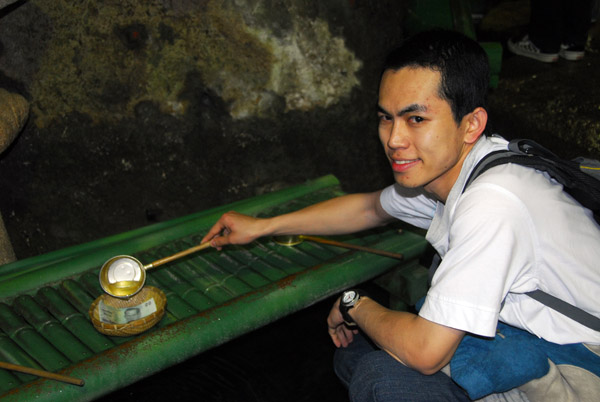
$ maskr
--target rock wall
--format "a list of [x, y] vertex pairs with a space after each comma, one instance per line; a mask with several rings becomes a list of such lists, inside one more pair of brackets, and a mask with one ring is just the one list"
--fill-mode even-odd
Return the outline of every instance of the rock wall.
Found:
[[403, 1], [333, 0], [322, 2], [303, 0], [88, 0], [18, 1], [0, 11], [0, 87], [24, 95], [31, 105], [30, 118], [17, 140], [0, 155], [0, 208], [16, 254], [19, 259], [196, 212], [331, 173], [336, 174], [347, 191], [368, 191], [392, 182], [376, 134], [375, 108], [379, 69], [384, 55], [402, 39]]

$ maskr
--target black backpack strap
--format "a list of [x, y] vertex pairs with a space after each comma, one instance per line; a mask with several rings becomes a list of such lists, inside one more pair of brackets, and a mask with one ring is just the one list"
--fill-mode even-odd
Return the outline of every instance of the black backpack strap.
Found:
[[524, 293], [528, 296], [564, 315], [589, 328], [596, 331], [600, 331], [600, 318], [597, 317], [575, 306], [540, 290], [535, 290], [535, 291]]
[[515, 152], [533, 156], [530, 163], [523, 163], [527, 166], [546, 172], [552, 177], [564, 186], [564, 191], [568, 193], [582, 205], [593, 212], [595, 220], [600, 223], [600, 181], [597, 176], [588, 173], [590, 169], [582, 168], [581, 163], [576, 160], [569, 160], [563, 159], [534, 141], [526, 139], [517, 139], [509, 142], [509, 149]]
[[502, 164], [513, 163], [546, 172], [559, 183], [563, 185], [563, 189], [583, 206], [591, 210], [596, 220], [600, 224], [600, 182], [595, 178], [581, 170], [578, 162], [561, 159], [550, 151], [531, 140], [524, 140], [514, 140], [509, 143], [509, 150], [495, 151], [485, 156], [474, 168], [466, 182], [463, 191], [481, 174], [491, 168]]

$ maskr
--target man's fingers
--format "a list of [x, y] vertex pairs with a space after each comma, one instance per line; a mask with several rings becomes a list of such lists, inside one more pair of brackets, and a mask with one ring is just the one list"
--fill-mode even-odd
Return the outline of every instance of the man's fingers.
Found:
[[231, 244], [229, 240], [228, 236], [217, 236], [211, 241], [211, 245], [219, 250], [221, 250], [223, 246], [225, 246]]
[[225, 227], [219, 222], [217, 222], [209, 231], [203, 238], [201, 242], [203, 243], [211, 240], [211, 245], [213, 240], [219, 236], [225, 229]]
[[353, 340], [353, 331], [348, 329], [343, 325], [341, 327], [341, 331], [344, 335], [345, 344], [344, 347], [348, 346]]
[[338, 348], [342, 346], [341, 342], [336, 333], [336, 332], [335, 328], [328, 328], [328, 331], [331, 338], [335, 346]]
[[353, 340], [353, 334], [358, 332], [355, 330], [348, 330], [343, 324], [335, 328], [328, 327], [328, 331], [331, 338], [333, 342], [336, 347], [347, 347]]

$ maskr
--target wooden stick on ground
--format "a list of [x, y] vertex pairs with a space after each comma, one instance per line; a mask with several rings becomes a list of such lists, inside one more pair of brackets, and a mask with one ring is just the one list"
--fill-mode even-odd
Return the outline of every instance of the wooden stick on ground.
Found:
[[59, 381], [79, 386], [84, 386], [84, 380], [66, 376], [50, 372], [13, 364], [5, 362], [0, 362], [0, 368], [19, 372]]

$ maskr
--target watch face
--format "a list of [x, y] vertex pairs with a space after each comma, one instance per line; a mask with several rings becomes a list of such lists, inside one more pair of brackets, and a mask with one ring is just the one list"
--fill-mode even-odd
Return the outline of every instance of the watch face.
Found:
[[354, 291], [348, 291], [343, 294], [342, 302], [345, 304], [351, 303], [356, 297], [356, 292]]

